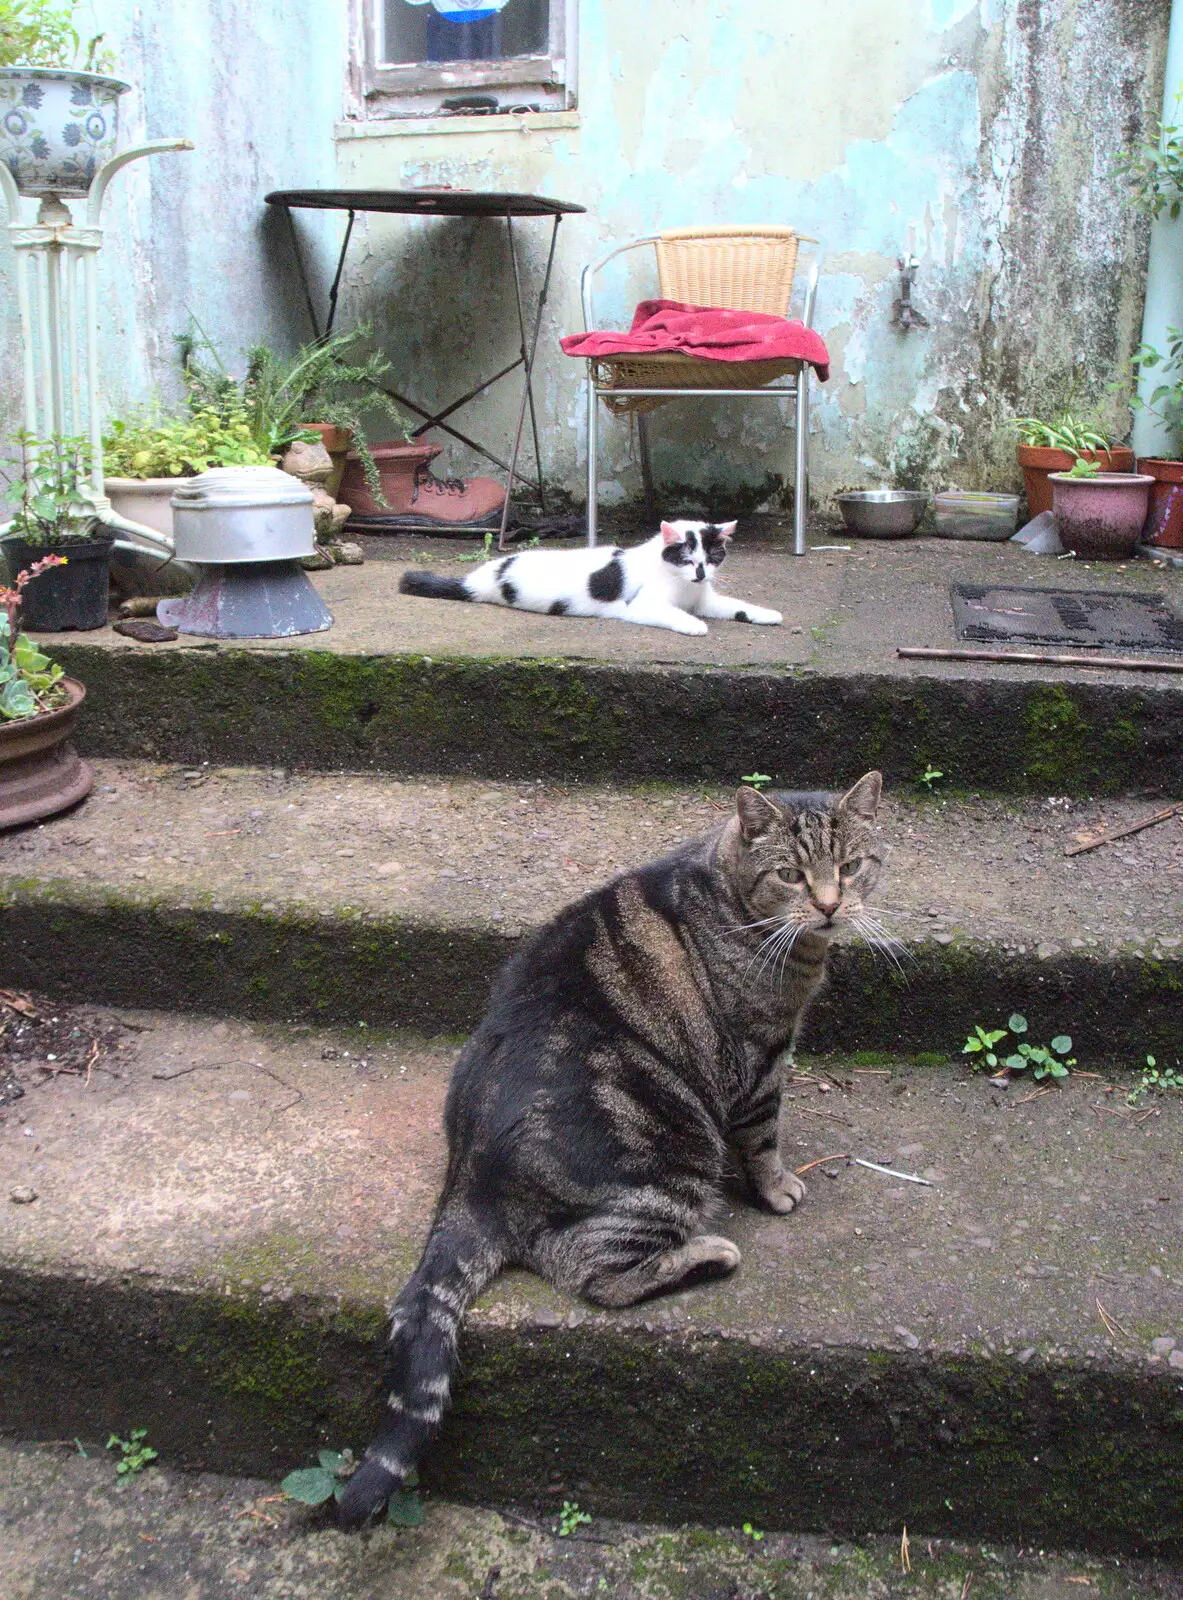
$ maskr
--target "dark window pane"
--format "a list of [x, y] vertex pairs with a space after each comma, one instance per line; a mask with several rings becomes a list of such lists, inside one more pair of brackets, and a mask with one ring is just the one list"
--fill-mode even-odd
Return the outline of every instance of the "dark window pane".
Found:
[[464, 0], [428, 0], [424, 5], [407, 0], [384, 0], [384, 39], [382, 58], [385, 63], [401, 65], [428, 62], [507, 59], [548, 53], [549, 0], [508, 0], [497, 10], [497, 0], [471, 5]]

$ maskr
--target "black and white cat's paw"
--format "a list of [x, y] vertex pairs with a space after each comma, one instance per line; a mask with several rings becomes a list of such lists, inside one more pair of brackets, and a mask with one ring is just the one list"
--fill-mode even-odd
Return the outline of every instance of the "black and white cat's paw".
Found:
[[746, 604], [736, 615], [736, 620], [763, 625], [777, 625], [783, 623], [783, 617], [780, 612], [770, 608], [765, 608]]

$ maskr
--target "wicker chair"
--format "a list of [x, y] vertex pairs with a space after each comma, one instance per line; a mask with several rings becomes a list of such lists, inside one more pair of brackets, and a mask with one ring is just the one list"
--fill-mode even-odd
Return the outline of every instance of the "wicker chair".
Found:
[[[647, 501], [652, 505], [653, 495], [646, 418], [649, 412], [677, 397], [727, 397], [793, 399], [795, 456], [794, 553], [804, 556], [807, 489], [808, 364], [791, 359], [724, 363], [673, 352], [589, 358], [587, 378], [588, 456], [588, 544], [596, 545], [598, 514], [598, 402], [602, 400], [613, 414], [637, 416], [641, 463]], [[788, 315], [800, 243], [817, 244], [789, 227], [757, 225], [677, 229], [628, 241], [585, 266], [580, 282], [586, 330], [595, 330], [594, 280], [608, 262], [628, 251], [654, 245], [660, 297], [697, 305]], [[821, 253], [817, 250], [809, 272], [803, 312], [804, 325], [811, 327]]]

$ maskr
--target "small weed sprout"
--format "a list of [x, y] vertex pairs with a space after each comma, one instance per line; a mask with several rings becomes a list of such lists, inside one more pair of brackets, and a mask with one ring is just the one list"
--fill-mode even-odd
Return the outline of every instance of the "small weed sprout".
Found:
[[[1006, 1028], [987, 1030], [976, 1024], [961, 1051], [981, 1058], [972, 1063], [975, 1069], [985, 1065], [996, 1071], [1000, 1066], [1014, 1072], [1030, 1070], [1037, 1081], [1049, 1076], [1055, 1079], [1066, 1077], [1070, 1068], [1076, 1065], [1076, 1058], [1071, 1055], [1072, 1039], [1067, 1035], [1057, 1035], [1045, 1046], [1034, 1045], [1021, 1037], [1028, 1032], [1027, 1018], [1015, 1012], [1008, 1019]], [[1011, 1052], [1002, 1057], [996, 1048], [1009, 1032], [1013, 1037]]]
[[144, 1443], [147, 1436], [147, 1429], [133, 1429], [127, 1439], [112, 1433], [107, 1441], [106, 1450], [119, 1450], [121, 1454], [116, 1466], [118, 1477], [136, 1476], [158, 1458], [158, 1452]]
[[[321, 1506], [331, 1498], [339, 1502], [344, 1494], [345, 1486], [358, 1464], [350, 1450], [337, 1451], [325, 1449], [318, 1452], [319, 1466], [292, 1471], [282, 1480], [281, 1489], [288, 1498], [313, 1507]], [[395, 1526], [412, 1528], [424, 1522], [424, 1512], [417, 1490], [419, 1475], [412, 1469], [399, 1489], [393, 1492], [388, 1500], [386, 1521]]]
[[935, 768], [931, 763], [926, 761], [924, 771], [917, 777], [917, 783], [925, 789], [929, 794], [933, 793], [936, 785], [939, 781], [944, 779], [946, 775], [943, 770]]
[[1140, 1084], [1127, 1095], [1127, 1104], [1136, 1105], [1151, 1091], [1161, 1093], [1173, 1090], [1183, 1090], [1183, 1073], [1177, 1068], [1165, 1067], [1159, 1070], [1155, 1056], [1147, 1054]]
[[755, 772], [741, 777], [740, 782], [760, 791], [772, 782], [772, 777], [762, 773]]
[[574, 1534], [578, 1527], [591, 1523], [593, 1519], [591, 1515], [581, 1510], [576, 1502], [564, 1500], [557, 1522], [557, 1535], [561, 1538], [567, 1538]]
[[742, 1526], [742, 1531], [745, 1536], [756, 1542], [762, 1541], [764, 1537], [764, 1533], [749, 1522], [745, 1522]]

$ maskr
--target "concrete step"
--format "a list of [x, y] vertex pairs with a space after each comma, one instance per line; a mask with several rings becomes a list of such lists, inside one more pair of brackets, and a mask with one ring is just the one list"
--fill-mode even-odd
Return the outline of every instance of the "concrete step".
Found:
[[[433, 1030], [470, 1028], [483, 1012], [489, 979], [522, 934], [609, 875], [720, 823], [735, 792], [713, 786], [662, 790], [339, 776], [99, 761], [97, 792], [81, 811], [0, 840], [1, 984], [46, 986], [62, 997], [287, 1019], [404, 1024]], [[886, 922], [903, 942], [899, 969], [864, 945], [840, 944], [833, 955], [834, 982], [812, 1014], [806, 1038], [825, 1048], [907, 1051], [941, 1061], [958, 1052], [969, 1028], [1023, 1011], [1037, 1034], [1071, 1034], [1082, 1066], [1103, 1058], [1140, 1064], [1147, 1053], [1178, 1052], [1178, 999], [1183, 980], [1183, 817], [1074, 858], [1063, 849], [1094, 826], [1130, 821], [1154, 808], [1145, 802], [1070, 803], [973, 797], [929, 800], [902, 793], [888, 799], [884, 835], [891, 852], [878, 899]]]
[[1183, 726], [1183, 677], [1149, 673], [899, 660], [895, 646], [953, 644], [951, 582], [1158, 592], [1183, 610], [1183, 571], [1039, 561], [1012, 547], [933, 539], [815, 552], [805, 560], [742, 542], [726, 567], [729, 591], [783, 611], [782, 628], [716, 624], [700, 639], [603, 620], [540, 616], [488, 606], [446, 604], [397, 594], [401, 567], [418, 558], [452, 576], [472, 570], [455, 559], [471, 542], [390, 540], [388, 559], [315, 577], [338, 622], [328, 634], [226, 647], [192, 640], [141, 648], [108, 630], [45, 639], [64, 665], [89, 688], [81, 742], [90, 754], [139, 758], [516, 778], [697, 782], [758, 770], [807, 786], [834, 786], [872, 765], [909, 784], [931, 763], [962, 787], [1033, 793], [1128, 793], [1177, 785]]
[[[758, 1212], [728, 1193], [718, 1219], [745, 1256], [733, 1279], [615, 1314], [574, 1304], [527, 1274], [506, 1273], [470, 1314], [456, 1405], [426, 1468], [431, 1491], [472, 1501], [553, 1507], [566, 1496], [611, 1517], [852, 1533], [894, 1530], [1163, 1554], [1183, 1549], [1177, 1476], [1183, 1411], [1183, 1300], [1178, 1241], [1183, 1218], [1183, 1099], [1166, 1094], [1134, 1109], [1102, 1079], [1071, 1078], [1059, 1089], [1003, 1093], [965, 1071], [811, 1064], [795, 1077], [781, 1138], [794, 1167], [811, 1167], [807, 1204], [787, 1220]], [[0, 1305], [5, 1381], [0, 1391], [0, 1429], [24, 1439], [94, 1439], [139, 1426], [169, 1462], [277, 1477], [320, 1445], [360, 1447], [371, 1429], [379, 1394], [384, 1308], [417, 1258], [442, 1172], [441, 1104], [452, 1048], [360, 1028], [348, 1034], [146, 1014], [77, 1013], [39, 1006], [34, 1019], [6, 1010], [7, 1104], [0, 1129]], [[838, 1160], [847, 1153], [927, 1178], [927, 1187]]]
[[845, 1545], [823, 1537], [763, 1530], [653, 1527], [595, 1518], [566, 1536], [556, 1535], [558, 1501], [544, 1519], [424, 1498], [425, 1522], [415, 1529], [380, 1528], [360, 1538], [337, 1533], [322, 1515], [278, 1500], [269, 1482], [154, 1467], [131, 1482], [116, 1479], [114, 1462], [100, 1450], [83, 1458], [70, 1440], [57, 1449], [0, 1446], [0, 1558], [7, 1600], [76, 1600], [80, 1594], [110, 1600], [142, 1600], [146, 1593], [206, 1600], [435, 1600], [555, 1600], [556, 1595], [629, 1600], [732, 1600], [749, 1595], [771, 1600], [884, 1600], [945, 1600], [964, 1591], [982, 1600], [1058, 1600], [1083, 1592], [1116, 1600], [1171, 1600], [1180, 1593], [1179, 1569], [1151, 1561], [989, 1548], [909, 1531], [909, 1573], [901, 1565], [899, 1536]]

